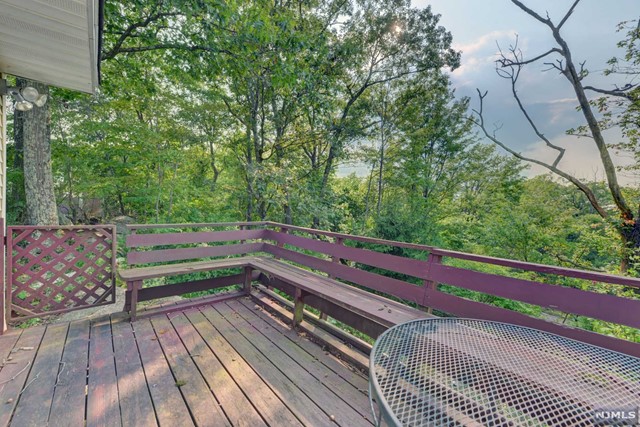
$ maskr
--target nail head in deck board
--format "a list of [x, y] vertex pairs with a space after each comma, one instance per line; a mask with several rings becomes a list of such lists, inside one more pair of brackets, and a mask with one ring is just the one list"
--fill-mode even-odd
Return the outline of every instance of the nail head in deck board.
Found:
[[121, 420], [118, 391], [112, 342], [112, 336], [110, 323], [108, 319], [91, 324], [89, 358], [87, 403], [87, 427], [98, 426], [121, 426]]
[[[45, 327], [34, 327], [23, 331], [14, 347], [17, 351], [11, 354], [13, 363], [6, 365], [0, 372], [0, 383], [4, 383], [0, 388], [0, 426], [6, 426], [8, 423], [18, 401], [20, 391], [22, 390], [33, 366], [33, 362], [46, 329]], [[31, 348], [31, 350], [19, 350], [22, 348]], [[7, 403], [11, 399], [11, 403]]]
[[[312, 426], [329, 424], [329, 415], [323, 412], [314, 401], [309, 398], [264, 355], [258, 350], [227, 321], [212, 305], [203, 309], [202, 312], [209, 320], [223, 337], [234, 347], [263, 379], [287, 405], [292, 412], [305, 424]], [[315, 385], [320, 385], [314, 380]], [[282, 366], [289, 368], [286, 364]]]
[[[286, 327], [284, 323], [262, 310], [253, 310], [254, 313], [267, 323], [271, 325], [287, 338], [301, 347], [317, 360], [335, 372], [367, 396], [368, 379], [354, 369], [348, 368], [341, 362], [331, 355], [327, 355], [326, 353], [320, 346], [306, 338], [301, 336], [295, 331]], [[247, 299], [239, 299], [238, 301], [246, 307], [250, 309], [254, 306], [253, 297], [251, 300]]]
[[236, 426], [257, 427], [266, 425], [251, 403], [221, 364], [183, 313], [171, 317], [171, 322], [205, 380], [224, 410], [232, 425]]
[[115, 359], [122, 422], [124, 426], [138, 426], [151, 427], [157, 425], [155, 414], [150, 394], [140, 359], [135, 338], [129, 321], [118, 321], [112, 318], [112, 328]]
[[11, 424], [18, 426], [46, 425], [48, 420], [61, 359], [68, 328], [68, 323], [48, 326], [45, 332], [32, 365], [30, 373], [26, 383], [32, 382], [19, 398]]
[[371, 413], [368, 397], [321, 363], [317, 363], [312, 356], [296, 344], [286, 338], [271, 326], [267, 324], [254, 313], [254, 311], [248, 309], [238, 301], [230, 301], [225, 304], [241, 317], [249, 326], [246, 330], [253, 326], [255, 333], [261, 334], [282, 351], [298, 363], [303, 369], [321, 382], [338, 397], [358, 413], [360, 417], [371, 421]]
[[189, 354], [166, 316], [158, 316], [150, 319], [167, 360], [176, 380], [175, 385], [184, 384], [179, 386], [193, 417], [198, 426], [227, 426], [231, 425], [198, 370]]
[[142, 363], [159, 424], [170, 427], [176, 426], [185, 427], [194, 425], [188, 409], [178, 387], [175, 386], [175, 381], [150, 322], [145, 319], [132, 324], [135, 334]]
[[254, 370], [218, 332], [199, 310], [191, 310], [184, 313], [186, 316], [228, 372], [261, 415], [270, 426], [303, 426], [300, 422], [274, 392], [264, 383], [262, 379]]
[[87, 375], [90, 323], [87, 319], [69, 324], [69, 329], [62, 356], [60, 368], [53, 398], [49, 420], [49, 425], [59, 427], [67, 426], [72, 427], [84, 425], [85, 416], [85, 395]]

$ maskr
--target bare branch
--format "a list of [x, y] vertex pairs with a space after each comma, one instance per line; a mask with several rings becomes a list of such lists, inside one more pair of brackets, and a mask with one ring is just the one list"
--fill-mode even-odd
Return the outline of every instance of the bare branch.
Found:
[[608, 90], [592, 87], [594, 86], [585, 86], [584, 89], [603, 94], [612, 96], [621, 97], [626, 99], [630, 101], [634, 101], [635, 97], [627, 92], [634, 88], [638, 87], [638, 84], [633, 85], [631, 84], [627, 84], [621, 88], [617, 88], [613, 90]]
[[546, 63], [546, 62], [542, 64], [548, 66], [548, 68], [543, 69], [544, 72], [549, 71], [555, 69], [559, 71], [561, 73], [563, 73], [563, 69], [558, 66], [557, 64], [551, 63]]
[[178, 13], [165, 12], [167, 13], [158, 13], [149, 15], [146, 19], [129, 25], [121, 34], [121, 35], [110, 50], [102, 53], [101, 60], [105, 60], [114, 58], [119, 53], [123, 51], [122, 46], [128, 38], [132, 37], [133, 33], [139, 29], [148, 27], [149, 25], [162, 19], [168, 17], [178, 16]]
[[526, 13], [533, 17], [535, 19], [548, 26], [552, 25], [550, 19], [548, 18], [546, 19], [541, 16], [518, 0], [511, 0], [512, 2], [513, 3]]
[[502, 63], [502, 66], [508, 66], [515, 65], [520, 66], [529, 64], [537, 61], [553, 53], [557, 53], [563, 56], [563, 52], [557, 48], [553, 48], [548, 51], [533, 58], [525, 61], [513, 61], [509, 59], [505, 59], [503, 64], [502, 61], [504, 60], [497, 60]]
[[575, 0], [574, 2], [568, 11], [560, 22], [557, 27], [557, 30], [560, 30], [561, 28], [565, 23], [571, 15], [578, 4], [581, 0]]
[[473, 110], [477, 117], [471, 119], [482, 131], [487, 138], [506, 151], [515, 157], [523, 161], [539, 165], [567, 180], [577, 187], [580, 191], [584, 193], [592, 205], [597, 211], [602, 218], [607, 218], [608, 214], [600, 205], [595, 195], [591, 189], [577, 178], [565, 172], [557, 167], [557, 164], [550, 164], [537, 159], [525, 156], [511, 148], [497, 138], [495, 134], [489, 133], [485, 126], [483, 114], [483, 102], [488, 92], [481, 93], [477, 88], [481, 107], [477, 110]]
[[556, 60], [556, 63], [545, 62], [544, 65], [549, 65], [547, 66], [551, 67], [545, 70], [548, 71], [552, 69], [554, 69], [558, 70], [561, 74], [566, 74], [566, 69], [564, 68], [564, 64], [562, 60]]

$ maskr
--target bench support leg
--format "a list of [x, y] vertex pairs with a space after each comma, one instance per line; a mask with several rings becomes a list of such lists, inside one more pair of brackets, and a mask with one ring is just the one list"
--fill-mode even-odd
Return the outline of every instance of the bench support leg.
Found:
[[252, 268], [250, 267], [244, 267], [244, 280], [243, 289], [245, 293], [250, 294], [252, 290]]
[[142, 281], [133, 281], [131, 282], [127, 282], [127, 287], [130, 292], [131, 297], [130, 300], [129, 313], [130, 311], [130, 319], [132, 322], [136, 320], [137, 305], [138, 299], [138, 291], [142, 286]]
[[127, 282], [127, 290], [125, 293], [125, 299], [123, 308], [123, 312], [128, 313], [130, 313], [129, 312], [131, 308], [131, 294], [129, 285]]
[[303, 320], [304, 302], [304, 293], [302, 289], [295, 287], [294, 301], [293, 320], [292, 327], [297, 328]]

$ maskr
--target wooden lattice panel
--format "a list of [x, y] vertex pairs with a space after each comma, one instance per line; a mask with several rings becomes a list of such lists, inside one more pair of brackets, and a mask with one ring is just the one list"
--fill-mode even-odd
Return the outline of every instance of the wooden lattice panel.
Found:
[[13, 315], [25, 318], [60, 313], [77, 309], [115, 302], [115, 231], [113, 227], [97, 226], [50, 227], [9, 227], [7, 235], [8, 261], [8, 279]]

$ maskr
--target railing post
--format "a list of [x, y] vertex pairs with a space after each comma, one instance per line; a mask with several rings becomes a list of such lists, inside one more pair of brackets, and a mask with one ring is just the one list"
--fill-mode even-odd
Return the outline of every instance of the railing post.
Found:
[[[429, 291], [435, 291], [437, 285], [435, 281], [428, 279], [423, 280], [424, 294], [423, 298], [422, 305], [427, 308], [427, 313], [432, 315], [433, 311], [433, 307], [429, 304]], [[442, 255], [430, 253], [427, 260], [427, 277], [431, 277], [432, 266], [436, 264], [441, 264], [442, 260]]]
[[[240, 225], [239, 228], [240, 231], [243, 231], [247, 229], [245, 225]], [[244, 239], [240, 240], [240, 244], [244, 244], [246, 241], [247, 240]], [[242, 253], [239, 255], [243, 257], [247, 255], [246, 253]]]
[[248, 295], [251, 293], [252, 289], [252, 268], [248, 266], [244, 268], [244, 281], [243, 288], [244, 292]]
[[[331, 259], [332, 263], [334, 263], [338, 264], [341, 262], [341, 258], [338, 257], [332, 254]], [[336, 237], [335, 240], [334, 244], [337, 245], [343, 245], [344, 238], [340, 237]], [[327, 320], [327, 314], [321, 311], [320, 315], [320, 319], [325, 320]], [[330, 279], [336, 279], [335, 275], [334, 275], [330, 273], [329, 276]]]
[[137, 316], [138, 291], [143, 288], [143, 284], [142, 280], [135, 280], [137, 281], [127, 282], [127, 287], [130, 292], [131, 297], [130, 298], [130, 319], [132, 322], [136, 320]]
[[[276, 240], [276, 246], [279, 248], [284, 248], [284, 242], [282, 242], [278, 240]], [[288, 228], [284, 227], [280, 227], [279, 230], [280, 233], [287, 234], [288, 232]], [[273, 287], [271, 286], [267, 286], [267, 289], [272, 290], [273, 290]], [[279, 257], [274, 255], [274, 258], [277, 259], [282, 259]]]
[[[289, 233], [288, 232], [288, 228], [284, 227], [280, 227], [279, 232], [285, 234]], [[282, 248], [284, 248], [284, 242], [277, 241], [276, 243], [277, 247]]]

